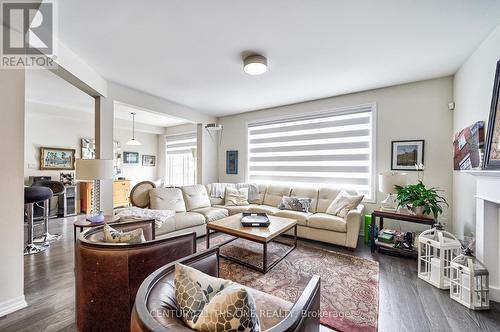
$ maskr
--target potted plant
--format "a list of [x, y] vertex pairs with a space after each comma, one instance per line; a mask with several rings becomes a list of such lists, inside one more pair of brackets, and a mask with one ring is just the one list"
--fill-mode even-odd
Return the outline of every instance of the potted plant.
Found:
[[430, 188], [426, 188], [422, 181], [420, 179], [417, 184], [408, 185], [404, 187], [396, 186], [398, 207], [408, 208], [408, 209], [413, 211], [417, 216], [433, 215], [437, 219], [438, 215], [443, 213], [443, 205], [449, 206], [444, 197], [440, 196], [438, 193], [440, 190], [434, 187]]

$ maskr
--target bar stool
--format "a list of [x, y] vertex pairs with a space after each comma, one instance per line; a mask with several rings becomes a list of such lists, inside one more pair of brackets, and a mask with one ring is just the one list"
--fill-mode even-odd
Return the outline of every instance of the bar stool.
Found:
[[24, 187], [24, 200], [27, 213], [28, 231], [28, 241], [29, 241], [24, 250], [24, 255], [29, 255], [41, 252], [47, 249], [47, 245], [42, 246], [34, 244], [33, 238], [34, 234], [33, 211], [33, 207], [35, 203], [44, 202], [45, 209], [44, 210], [44, 217], [48, 217], [48, 200], [53, 196], [52, 189], [45, 187]]
[[[49, 234], [49, 223], [48, 225], [49, 218], [49, 198], [44, 203], [44, 234], [41, 236], [34, 239], [34, 243], [44, 243], [55, 241], [61, 238], [61, 234]], [[44, 187], [49, 188], [52, 192], [54, 196], [59, 196], [64, 194], [65, 188], [61, 182], [57, 181], [40, 181], [33, 184], [32, 187]]]

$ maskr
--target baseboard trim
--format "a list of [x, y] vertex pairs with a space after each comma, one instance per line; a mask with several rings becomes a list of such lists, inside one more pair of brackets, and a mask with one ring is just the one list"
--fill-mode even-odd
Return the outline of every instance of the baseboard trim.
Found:
[[27, 307], [27, 303], [25, 300], [25, 296], [23, 295], [18, 297], [17, 297], [1, 302], [0, 303], [0, 317], [2, 317], [21, 309]]

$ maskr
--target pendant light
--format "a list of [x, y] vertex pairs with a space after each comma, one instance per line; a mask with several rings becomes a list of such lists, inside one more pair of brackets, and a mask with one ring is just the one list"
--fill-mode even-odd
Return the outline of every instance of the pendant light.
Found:
[[138, 146], [142, 145], [139, 141], [135, 139], [135, 117], [136, 113], [135, 112], [131, 112], [133, 120], [132, 129], [132, 139], [131, 139], [125, 143], [127, 144], [125, 145], [129, 145]]

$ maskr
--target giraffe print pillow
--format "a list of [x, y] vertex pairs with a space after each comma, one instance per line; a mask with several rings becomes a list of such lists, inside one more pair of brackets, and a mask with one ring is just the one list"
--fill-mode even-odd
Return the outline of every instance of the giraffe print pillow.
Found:
[[243, 286], [228, 280], [217, 278], [210, 276], [190, 267], [180, 264], [175, 264], [175, 278], [174, 280], [176, 301], [184, 322], [188, 326], [192, 329], [199, 331], [242, 331], [255, 332], [260, 331], [260, 325], [256, 310], [255, 302], [250, 293]]

